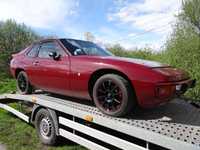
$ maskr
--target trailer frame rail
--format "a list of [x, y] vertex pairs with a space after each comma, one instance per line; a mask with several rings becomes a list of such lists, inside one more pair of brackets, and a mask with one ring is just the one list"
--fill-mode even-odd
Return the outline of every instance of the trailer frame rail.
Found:
[[[162, 124], [158, 130], [157, 128], [158, 131], [152, 131], [152, 128], [156, 129], [156, 125], [155, 127], [150, 128], [153, 125], [152, 120], [148, 121], [144, 120], [142, 123], [148, 124], [149, 130], [144, 127], [140, 127], [141, 122], [137, 123], [135, 119], [129, 118], [116, 118], [105, 115], [98, 111], [98, 109], [92, 106], [86, 105], [56, 97], [46, 94], [21, 95], [19, 94], [4, 94], [0, 96], [0, 108], [7, 110], [28, 123], [32, 123], [32, 121], [34, 114], [28, 116], [6, 104], [8, 103], [17, 101], [27, 102], [31, 103], [40, 107], [49, 109], [56, 112], [57, 117], [58, 121], [58, 135], [62, 136], [70, 140], [90, 149], [106, 150], [107, 149], [125, 149], [130, 150], [137, 149], [135, 150], [154, 149], [171, 149], [178, 150], [176, 149], [187, 150], [195, 150], [200, 149], [200, 126], [187, 125], [188, 130], [192, 130], [195, 132], [190, 134], [190, 135], [186, 141], [177, 138], [173, 136], [165, 135], [164, 134], [157, 132], [162, 130]], [[165, 127], [172, 127], [176, 128], [177, 124], [171, 124]], [[179, 128], [183, 127], [187, 127], [182, 124]], [[193, 134], [195, 139], [194, 141], [192, 138]], [[189, 133], [188, 131], [187, 135], [188, 137]], [[179, 130], [180, 132], [183, 130]]]

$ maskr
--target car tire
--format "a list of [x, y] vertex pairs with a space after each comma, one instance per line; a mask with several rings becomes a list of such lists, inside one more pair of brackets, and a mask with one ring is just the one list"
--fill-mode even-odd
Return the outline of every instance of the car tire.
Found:
[[17, 88], [20, 94], [31, 94], [33, 91], [33, 87], [30, 83], [28, 79], [28, 77], [26, 73], [27, 72], [22, 71], [18, 73], [17, 78]]
[[120, 76], [115, 74], [107, 74], [102, 76], [96, 81], [96, 82], [93, 89], [93, 99], [96, 106], [105, 114], [112, 116], [118, 117], [123, 116], [131, 112], [136, 105], [136, 97], [134, 93], [133, 89], [127, 80]]
[[39, 110], [36, 115], [35, 120], [35, 125], [37, 132], [38, 135], [43, 144], [48, 145], [55, 145], [57, 142], [57, 138], [58, 138], [56, 134], [56, 130], [55, 127], [54, 122], [48, 110], [42, 108], [42, 109]]

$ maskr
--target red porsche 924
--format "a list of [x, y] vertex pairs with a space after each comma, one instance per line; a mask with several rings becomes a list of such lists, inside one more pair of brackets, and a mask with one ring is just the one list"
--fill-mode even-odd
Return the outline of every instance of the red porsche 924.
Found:
[[17, 85], [18, 89], [21, 94], [30, 94], [37, 88], [46, 91], [72, 97], [88, 99], [93, 100], [96, 106], [104, 113], [113, 116], [122, 116], [128, 113], [137, 106], [144, 108], [149, 108], [160, 104], [165, 103], [171, 99], [176, 95], [180, 95], [187, 91], [187, 89], [195, 86], [195, 80], [192, 80], [185, 71], [174, 68], [168, 65], [156, 62], [130, 58], [116, 57], [108, 51], [98, 46], [92, 42], [72, 39], [48, 39], [34, 43], [17, 54], [14, 54], [10, 64], [12, 74], [17, 80]]

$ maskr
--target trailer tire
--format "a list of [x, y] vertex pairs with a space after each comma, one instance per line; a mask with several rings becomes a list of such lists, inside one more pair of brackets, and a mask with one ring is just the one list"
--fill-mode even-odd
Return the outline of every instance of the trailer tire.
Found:
[[55, 128], [54, 121], [52, 117], [47, 109], [42, 108], [42, 109], [39, 110], [36, 115], [35, 121], [35, 125], [37, 132], [38, 135], [43, 144], [50, 145], [55, 145], [57, 141], [56, 129]]

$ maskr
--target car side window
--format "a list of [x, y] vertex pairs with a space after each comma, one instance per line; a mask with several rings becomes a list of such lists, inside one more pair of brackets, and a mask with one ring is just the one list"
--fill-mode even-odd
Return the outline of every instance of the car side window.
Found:
[[55, 52], [60, 55], [62, 56], [60, 57], [65, 56], [65, 53], [56, 43], [52, 42], [47, 42], [42, 44], [41, 44], [38, 55], [39, 58], [50, 58], [49, 53], [54, 52]]
[[32, 58], [37, 56], [39, 46], [38, 45], [34, 45], [28, 53], [27, 55], [28, 57], [32, 57]]

